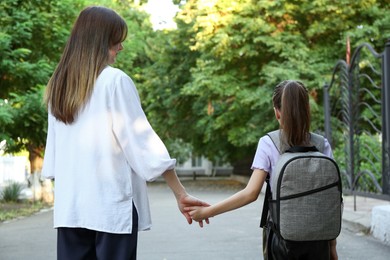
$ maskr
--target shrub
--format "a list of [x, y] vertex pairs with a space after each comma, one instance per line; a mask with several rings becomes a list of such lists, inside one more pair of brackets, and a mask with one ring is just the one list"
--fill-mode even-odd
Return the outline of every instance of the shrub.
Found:
[[14, 182], [9, 185], [5, 187], [2, 193], [2, 197], [3, 201], [8, 202], [16, 202], [18, 201], [21, 194], [21, 192], [23, 188], [21, 184], [19, 183]]

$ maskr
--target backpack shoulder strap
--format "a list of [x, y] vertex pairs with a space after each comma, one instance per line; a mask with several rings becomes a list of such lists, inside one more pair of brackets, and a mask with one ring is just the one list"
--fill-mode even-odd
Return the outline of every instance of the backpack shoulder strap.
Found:
[[323, 153], [324, 152], [325, 144], [325, 140], [323, 136], [318, 134], [313, 133], [309, 133], [311, 134], [311, 143], [317, 148], [319, 152]]
[[[266, 184], [267, 186], [263, 204], [262, 217], [261, 215], [260, 227], [263, 228], [266, 226], [268, 217], [269, 207], [269, 201], [272, 197], [270, 183], [270, 178], [269, 173], [266, 178]], [[281, 154], [280, 147], [280, 130], [276, 130], [268, 133], [267, 134], [270, 138], [274, 144], [279, 153], [280, 154]]]
[[[323, 136], [318, 134], [312, 133], [310, 133], [311, 137], [311, 143], [317, 148], [319, 152], [323, 153], [324, 151], [325, 141]], [[267, 134], [271, 139], [277, 149], [280, 155], [281, 153], [282, 155], [280, 148], [280, 130], [276, 130], [268, 133]]]
[[276, 130], [268, 133], [267, 134], [271, 139], [277, 149], [280, 155], [281, 153], [282, 155], [280, 148], [280, 130]]
[[266, 179], [266, 185], [267, 183], [266, 191], [263, 204], [262, 217], [261, 215], [260, 227], [263, 228], [266, 226], [267, 222], [269, 207], [269, 199], [270, 201], [272, 197], [271, 193], [271, 190], [269, 180], [269, 174]]

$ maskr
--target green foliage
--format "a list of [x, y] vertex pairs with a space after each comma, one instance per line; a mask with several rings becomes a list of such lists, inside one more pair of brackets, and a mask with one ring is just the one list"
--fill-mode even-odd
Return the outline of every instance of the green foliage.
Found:
[[0, 35], [0, 123], [0, 140], [7, 139], [6, 152], [17, 152], [23, 149], [34, 150], [44, 147], [46, 136], [46, 126], [47, 112], [42, 104], [42, 95], [43, 89], [60, 57], [70, 29], [83, 3], [83, 0], [73, 1], [69, 0], [61, 1], [45, 1], [39, 0], [23, 1], [5, 0], [0, 2], [0, 28], [2, 28]]
[[283, 79], [301, 79], [310, 89], [312, 113], [312, 131], [323, 132], [322, 89], [325, 82], [329, 81], [335, 61], [345, 56], [346, 35], [350, 36], [352, 47], [368, 40], [376, 49], [381, 49], [390, 35], [386, 11], [390, 5], [385, 1], [346, 0], [334, 1], [315, 0], [311, 1], [264, 1], [241, 0], [233, 1], [208, 1], [190, 0], [181, 5], [182, 9], [176, 17], [178, 29], [173, 31], [157, 32], [161, 35], [149, 49], [148, 55], [152, 61], [152, 66], [144, 71], [147, 79], [140, 87], [148, 115], [166, 139], [180, 138], [192, 144], [195, 152], [203, 154], [212, 159], [221, 155], [232, 163], [238, 160], [252, 158], [259, 137], [278, 126], [273, 114], [271, 100], [272, 88]]
[[1, 131], [0, 134], [0, 139], [3, 140], [6, 138], [5, 127], [6, 125], [10, 125], [14, 122], [11, 113], [11, 106], [9, 106], [8, 101], [9, 100], [4, 100], [0, 99], [0, 127]]
[[146, 51], [147, 41], [154, 38], [154, 34], [151, 23], [150, 23], [148, 14], [134, 7], [130, 8], [131, 7], [118, 6], [117, 10], [126, 21], [129, 33], [127, 39], [124, 43], [124, 48], [118, 57], [115, 66], [122, 69], [132, 77], [137, 82], [141, 82], [145, 80], [142, 76], [142, 70], [151, 64], [150, 60], [147, 56]]
[[0, 2], [0, 26], [1, 30], [0, 37], [0, 56], [2, 57], [0, 61], [0, 98], [7, 98], [8, 92], [21, 92], [39, 84], [45, 84], [48, 80], [53, 69], [61, 54], [67, 35], [81, 5], [82, 1], [73, 1], [69, 0], [61, 1], [47, 1], [39, 0], [23, 1], [5, 0]]
[[0, 103], [0, 114], [6, 114], [7, 116], [3, 118], [3, 124], [0, 125], [1, 134], [0, 135], [1, 138], [7, 140], [6, 152], [14, 153], [25, 149], [29, 150], [31, 147], [44, 147], [46, 138], [47, 120], [47, 111], [42, 101], [43, 97], [44, 86], [42, 85], [26, 91], [24, 94], [10, 93], [10, 99], [5, 102]]
[[361, 152], [359, 156], [358, 167], [357, 172], [361, 175], [359, 178], [358, 185], [359, 189], [366, 191], [377, 191], [375, 184], [376, 181], [381, 187], [382, 179], [382, 144], [378, 135], [374, 136], [370, 136], [366, 134], [359, 135], [360, 150]]
[[174, 141], [168, 142], [167, 147], [170, 152], [170, 155], [174, 158], [176, 158], [177, 164], [182, 164], [186, 162], [191, 157], [193, 150], [192, 146], [188, 143], [185, 143], [183, 140], [179, 139], [175, 139]]
[[[356, 189], [368, 192], [378, 192], [377, 185], [381, 186], [382, 180], [382, 155], [381, 157], [382, 149], [381, 137], [378, 135], [371, 135], [364, 133], [355, 137], [355, 142], [358, 148], [356, 152], [354, 160], [355, 173], [354, 178]], [[342, 138], [334, 150], [334, 156], [341, 170], [345, 172], [348, 167], [349, 159], [347, 149], [348, 144], [346, 140], [342, 142]], [[346, 174], [342, 174], [343, 184], [343, 188], [351, 190], [353, 186], [353, 181], [348, 179]]]
[[140, 82], [144, 80], [142, 77], [142, 69], [150, 65], [150, 61], [146, 54], [147, 40], [153, 38], [154, 34], [151, 23], [149, 19], [149, 15], [141, 9], [142, 5], [146, 3], [146, 0], [140, 1], [123, 1], [101, 0], [85, 0], [88, 5], [101, 5], [113, 9], [126, 21], [128, 28], [128, 35], [123, 44], [123, 49], [117, 58], [116, 62], [113, 66], [118, 67], [130, 75], [136, 82]]
[[[389, 28], [390, 18], [386, 12], [390, 6], [387, 0], [293, 1], [289, 0], [271, 1], [265, 0], [173, 1], [182, 8], [175, 18], [178, 30], [153, 31], [147, 14], [139, 10], [146, 1], [77, 0], [53, 1], [32, 0], [28, 1], [3, 0], [0, 4], [0, 96], [0, 138], [8, 140], [16, 150], [25, 146], [30, 141], [39, 147], [44, 144], [46, 114], [39, 101], [34, 105], [42, 91], [41, 85], [45, 85], [59, 58], [73, 22], [84, 6], [94, 4], [111, 7], [124, 17], [129, 27], [128, 37], [115, 65], [122, 69], [134, 79], [140, 93], [144, 108], [152, 125], [167, 145], [173, 156], [184, 160], [189, 154], [189, 146], [195, 153], [206, 155], [210, 159], [223, 158], [232, 163], [252, 159], [259, 137], [278, 126], [273, 114], [271, 98], [273, 88], [279, 81], [287, 79], [301, 79], [310, 90], [312, 115], [312, 131], [323, 132], [322, 89], [324, 83], [329, 81], [335, 61], [345, 56], [345, 44], [347, 35], [351, 38], [352, 49], [363, 42], [369, 42], [377, 50], [381, 51], [390, 34]], [[378, 124], [366, 110], [363, 115]]]
[[23, 187], [20, 183], [13, 182], [11, 183], [3, 189], [2, 194], [2, 200], [6, 202], [18, 202], [22, 191]]

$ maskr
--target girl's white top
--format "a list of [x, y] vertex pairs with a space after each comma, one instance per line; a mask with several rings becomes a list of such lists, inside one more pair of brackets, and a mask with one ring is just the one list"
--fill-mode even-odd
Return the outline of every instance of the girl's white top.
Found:
[[107, 66], [98, 77], [91, 98], [72, 124], [65, 124], [57, 120], [49, 113], [48, 120], [48, 131], [43, 170], [43, 176], [55, 180], [54, 227], [78, 227], [112, 233], [132, 233], [132, 203], [134, 203], [139, 215], [138, 230], [148, 230], [151, 226], [151, 220], [146, 181], [151, 181], [158, 177], [165, 171], [175, 167], [176, 160], [171, 158], [164, 144], [152, 128], [144, 114], [136, 88], [130, 77], [120, 70]]
[[[268, 135], [264, 135], [266, 136], [261, 137], [258, 143], [257, 149], [255, 155], [251, 168], [252, 170], [257, 169], [263, 170], [270, 174], [270, 178], [272, 179], [272, 172], [275, 167], [278, 160], [280, 156], [280, 153], [271, 139]], [[323, 154], [331, 158], [333, 158], [332, 150], [328, 140], [324, 137], [324, 149]]]

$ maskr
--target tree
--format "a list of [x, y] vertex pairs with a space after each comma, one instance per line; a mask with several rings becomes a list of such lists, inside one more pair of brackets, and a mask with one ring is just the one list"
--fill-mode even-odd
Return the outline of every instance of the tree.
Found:
[[177, 31], [160, 32], [162, 37], [157, 46], [150, 46], [150, 54], [153, 64], [147, 72], [149, 81], [142, 85], [142, 93], [147, 97], [146, 110], [166, 137], [180, 138], [191, 143], [196, 151], [211, 158], [220, 157], [225, 158], [234, 165], [252, 160], [258, 138], [277, 126], [273, 116], [271, 100], [272, 89], [280, 81], [286, 79], [300, 79], [309, 87], [313, 119], [312, 130], [319, 131], [323, 128], [322, 97], [322, 86], [330, 77], [334, 62], [345, 55], [345, 37], [349, 34], [354, 45], [364, 41], [369, 41], [375, 46], [383, 46], [389, 33], [385, 26], [389, 19], [386, 13], [390, 5], [385, 1], [352, 1], [348, 0], [334, 1], [315, 0], [311, 1], [296, 0], [266, 1], [253, 1], [249, 0], [231, 1], [224, 0], [213, 1], [190, 0], [185, 2], [176, 18], [178, 26]]
[[29, 152], [29, 156], [32, 172], [37, 172], [41, 170], [46, 134], [46, 126], [47, 112], [42, 103], [42, 97], [43, 87], [47, 82], [60, 56], [71, 26], [83, 1], [44, 1], [40, 0], [22, 1], [5, 0], [0, 3], [0, 26], [2, 30], [0, 34], [0, 79], [0, 97], [1, 101], [0, 112], [1, 131], [0, 138], [7, 140], [6, 152], [13, 153], [25, 149]]
[[47, 82], [55, 65], [61, 54], [63, 46], [72, 24], [82, 3], [81, 1], [44, 1], [40, 0], [22, 1], [5, 0], [0, 2], [0, 26], [2, 29], [0, 35], [0, 55], [2, 58], [0, 62], [0, 98], [6, 98], [9, 92], [22, 92], [35, 86]]
[[30, 1], [21, 1], [5, 0], [0, 3], [0, 26], [2, 30], [0, 34], [0, 54], [2, 58], [0, 62], [0, 140], [7, 140], [6, 152], [13, 153], [25, 149], [29, 152], [29, 156], [32, 172], [41, 172], [42, 162], [46, 137], [47, 119], [47, 112], [42, 102], [42, 93], [61, 55], [72, 26], [79, 12], [87, 5], [96, 4], [111, 7], [122, 15], [129, 25], [129, 39], [125, 43], [125, 48], [116, 65], [122, 68], [128, 73], [139, 79], [139, 66], [146, 66], [148, 60], [143, 47], [146, 36], [153, 33], [147, 14], [138, 10], [139, 5], [146, 1], [137, 1], [133, 3], [126, 1], [115, 2], [102, 0], [98, 1], [79, 0], [51, 1], [34, 0]]
[[31, 166], [31, 171], [34, 173], [38, 171], [42, 168], [42, 161], [47, 131], [47, 110], [42, 102], [43, 96], [44, 86], [41, 85], [26, 91], [28, 92], [22, 94], [10, 93], [10, 99], [6, 102], [0, 102], [0, 111], [4, 111], [8, 119], [3, 122], [0, 127], [1, 133], [8, 133], [2, 136], [0, 134], [0, 139], [4, 139], [7, 140], [7, 147], [6, 151], [11, 153], [26, 150], [29, 152], [29, 158]]

